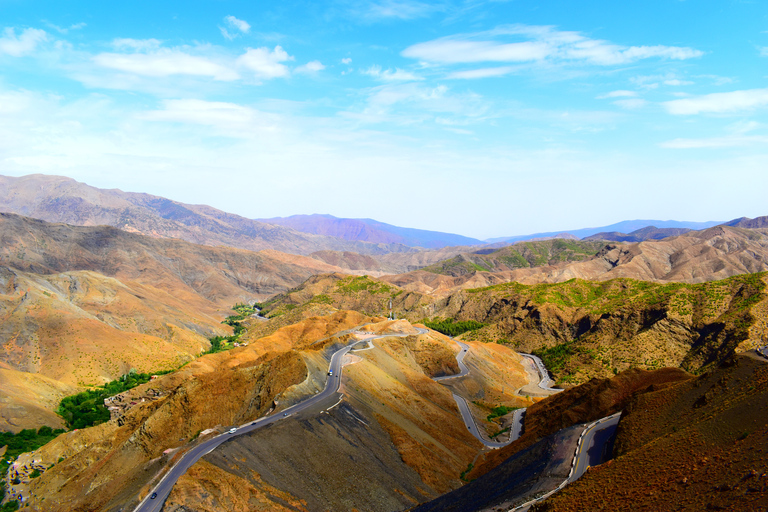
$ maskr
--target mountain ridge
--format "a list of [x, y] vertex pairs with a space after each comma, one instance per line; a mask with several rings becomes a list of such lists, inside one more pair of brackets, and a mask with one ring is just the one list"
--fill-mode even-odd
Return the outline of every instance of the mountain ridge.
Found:
[[352, 251], [364, 254], [385, 254], [391, 252], [412, 251], [409, 247], [397, 244], [377, 244], [304, 233], [282, 226], [266, 224], [205, 205], [191, 205], [144, 193], [124, 192], [118, 189], [101, 189], [61, 176], [35, 174], [19, 177], [0, 176], [0, 212], [14, 213], [47, 221], [83, 226], [109, 225], [123, 230], [159, 238], [175, 238], [202, 245], [234, 247], [254, 251], [273, 249], [283, 252], [305, 255], [320, 250]]
[[381, 243], [397, 243], [412, 247], [421, 247], [429, 249], [437, 249], [449, 246], [482, 245], [483, 241], [466, 236], [449, 233], [396, 226], [367, 218], [340, 218], [326, 214], [312, 214], [310, 215], [296, 215], [266, 219], [255, 219], [261, 222], [286, 226], [304, 232], [338, 237], [350, 241], [354, 240]]

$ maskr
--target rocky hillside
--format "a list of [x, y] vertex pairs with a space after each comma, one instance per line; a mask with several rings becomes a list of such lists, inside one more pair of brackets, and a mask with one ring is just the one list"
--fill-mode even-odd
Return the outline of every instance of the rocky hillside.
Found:
[[29, 390], [51, 390], [50, 395], [24, 396], [10, 393], [26, 382], [22, 375], [12, 372], [5, 377], [17, 383], [0, 389], [0, 428], [15, 430], [36, 425], [32, 419], [46, 417], [45, 425], [60, 426], [60, 420], [49, 413], [43, 414], [35, 404], [51, 404], [61, 387], [97, 385], [117, 378], [132, 369], [149, 372], [175, 368], [208, 349], [210, 336], [230, 334], [230, 328], [220, 324], [235, 303], [259, 300], [296, 285], [315, 273], [342, 270], [311, 258], [272, 251], [253, 252], [237, 249], [196, 245], [179, 240], [153, 238], [105, 226], [81, 227], [51, 223], [10, 214], [0, 214], [0, 337], [0, 368], [39, 375], [57, 382], [55, 386], [34, 385]]
[[443, 298], [403, 290], [384, 281], [362, 276], [323, 275], [315, 276], [300, 286], [267, 302], [264, 311], [270, 316], [278, 316], [320, 304], [359, 310], [378, 315], [388, 315], [390, 301], [395, 316], [416, 321], [440, 318], [479, 322], [485, 327], [462, 335], [463, 340], [490, 341], [508, 344], [519, 351], [539, 353], [561, 386], [577, 384], [595, 377], [608, 377], [632, 367], [649, 369], [680, 366], [692, 372], [716, 364], [734, 352], [751, 349], [768, 339], [765, 310], [768, 306], [765, 290], [768, 273], [739, 275], [723, 280], [698, 284], [645, 282], [628, 279], [593, 282], [574, 280], [563, 283], [530, 285], [507, 283], [461, 291]]
[[652, 510], [656, 511], [745, 510], [762, 510], [768, 501], [768, 420], [768, 361], [744, 355], [728, 360], [721, 366], [695, 379], [656, 389], [632, 398], [621, 418], [614, 447], [614, 460], [591, 469], [577, 481], [533, 509], [538, 512], [594, 510]]
[[175, 238], [198, 244], [216, 246], [222, 245], [255, 251], [270, 249], [296, 254], [307, 254], [320, 250], [352, 251], [365, 254], [383, 254], [394, 251], [409, 250], [406, 246], [388, 243], [381, 244], [346, 240], [329, 236], [315, 235], [276, 225], [259, 222], [203, 205], [191, 205], [148, 194], [124, 192], [116, 189], [101, 189], [64, 177], [37, 174], [15, 178], [0, 175], [0, 212], [8, 212], [44, 220], [82, 226], [108, 225], [124, 230], [159, 238]]
[[160, 288], [175, 295], [194, 294], [220, 305], [231, 305], [238, 301], [261, 299], [295, 286], [314, 274], [345, 270], [311, 258], [270, 251], [253, 252], [225, 247], [213, 247], [193, 244], [180, 240], [152, 238], [105, 226], [85, 227], [50, 223], [11, 214], [0, 214], [0, 263], [19, 270], [41, 274], [48, 274], [72, 271], [92, 271], [122, 280], [131, 280]]
[[490, 249], [484, 249], [471, 253], [465, 253], [422, 269], [427, 272], [457, 277], [476, 272], [502, 272], [522, 268], [538, 267], [566, 262], [583, 261], [593, 258], [606, 244], [599, 242], [584, 242], [575, 240], [559, 239], [552, 240], [520, 242], [513, 245], [494, 250]]

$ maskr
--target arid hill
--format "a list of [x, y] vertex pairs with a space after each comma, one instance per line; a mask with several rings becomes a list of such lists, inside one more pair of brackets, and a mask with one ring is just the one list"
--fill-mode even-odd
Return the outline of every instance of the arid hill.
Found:
[[530, 510], [544, 512], [594, 510], [649, 510], [660, 511], [743, 510], [763, 510], [768, 502], [768, 414], [768, 362], [759, 358], [742, 355], [695, 379], [651, 390], [633, 398], [625, 409], [618, 427], [613, 460], [591, 469], [577, 481]]
[[[460, 485], [459, 474], [467, 468], [481, 446], [464, 428], [450, 390], [430, 377], [445, 371], [456, 371], [456, 344], [439, 334], [418, 334], [407, 321], [381, 321], [348, 310], [328, 313], [279, 329], [269, 336], [251, 340], [248, 346], [202, 357], [181, 369], [125, 393], [136, 403], [121, 419], [62, 435], [39, 450], [24, 456], [23, 463], [36, 459], [47, 468], [40, 477], [22, 483], [34, 510], [114, 510], [135, 505], [158, 470], [206, 429], [241, 424], [277, 408], [276, 413], [323, 387], [330, 352], [350, 340], [349, 329], [362, 329], [371, 334], [402, 333], [409, 336], [374, 340], [372, 349], [364, 341], [350, 354], [341, 390], [345, 398], [336, 406], [291, 418], [231, 441], [197, 463], [175, 488], [165, 506], [170, 510], [237, 510], [241, 509], [290, 510], [290, 504], [301, 510], [329, 509], [390, 510], [421, 502]], [[499, 345], [491, 362], [481, 361], [473, 367], [479, 378], [491, 383], [507, 382], [510, 389], [525, 383], [525, 373], [513, 351]], [[363, 484], [372, 480], [386, 483], [372, 488]], [[478, 352], [478, 356], [486, 360], [488, 353]]]
[[666, 238], [683, 234], [692, 230], [685, 228], [658, 228], [654, 226], [648, 226], [628, 233], [612, 232], [602, 232], [584, 238], [584, 240], [600, 240], [626, 242], [639, 242], [647, 240], [660, 240]]
[[82, 226], [108, 225], [132, 232], [160, 238], [176, 238], [203, 245], [235, 247], [255, 251], [270, 249], [296, 254], [307, 254], [320, 250], [352, 251], [365, 254], [382, 254], [410, 249], [400, 244], [382, 244], [353, 241], [327, 236], [309, 234], [281, 226], [259, 222], [203, 205], [191, 205], [148, 194], [124, 192], [116, 189], [100, 189], [65, 177], [35, 174], [16, 178], [0, 175], [0, 212], [8, 212], [44, 220]]
[[[146, 372], [175, 368], [209, 348], [209, 336], [230, 334], [230, 328], [220, 324], [235, 303], [256, 301], [295, 285], [316, 273], [343, 270], [311, 258], [272, 251], [253, 252], [232, 248], [195, 245], [181, 240], [152, 238], [106, 226], [82, 227], [51, 223], [10, 214], [0, 214], [0, 334], [0, 364], [3, 368], [36, 374], [57, 381], [55, 387], [33, 386], [29, 390], [51, 390], [51, 396], [38, 395], [36, 399], [10, 394], [11, 387], [0, 388], [0, 417], [8, 419], [1, 427], [15, 431], [36, 425], [32, 419], [44, 417], [29, 408], [35, 402], [51, 405], [59, 387], [98, 385], [117, 378], [131, 369]], [[49, 414], [47, 424], [58, 427], [60, 420]], [[21, 385], [16, 373], [7, 376]]]
[[0, 263], [20, 270], [42, 274], [86, 270], [123, 280], [132, 280], [159, 288], [173, 294], [196, 294], [222, 306], [229, 306], [239, 301], [261, 299], [295, 286], [314, 274], [345, 270], [311, 258], [271, 251], [254, 252], [226, 247], [213, 247], [194, 244], [180, 240], [152, 238], [106, 226], [84, 227], [51, 223], [11, 214], [0, 214]]

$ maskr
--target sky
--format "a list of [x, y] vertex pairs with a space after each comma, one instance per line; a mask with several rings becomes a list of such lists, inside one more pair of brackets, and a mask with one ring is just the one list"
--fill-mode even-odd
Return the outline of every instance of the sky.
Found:
[[640, 2], [537, 0], [400, 0], [284, 2], [199, 1], [125, 2], [0, 0], [0, 175], [18, 176], [36, 173], [67, 176], [97, 187], [155, 194], [186, 203], [205, 204], [254, 219], [324, 212], [338, 217], [369, 218], [401, 226], [458, 233], [478, 239], [599, 226], [630, 219], [705, 221], [768, 215], [768, 3], [761, 0], [647, 0]]

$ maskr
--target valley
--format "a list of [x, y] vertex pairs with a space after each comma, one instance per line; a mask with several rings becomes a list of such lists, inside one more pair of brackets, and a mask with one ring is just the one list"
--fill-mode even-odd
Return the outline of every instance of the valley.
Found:
[[[717, 508], [728, 498], [748, 507], [765, 497], [761, 433], [768, 425], [762, 408], [747, 411], [747, 403], [759, 403], [766, 362], [755, 350], [768, 345], [768, 232], [762, 219], [744, 220], [658, 239], [665, 231], [646, 230], [640, 242], [558, 239], [528, 241], [501, 247], [384, 248], [353, 253], [341, 244], [307, 254], [229, 247], [218, 242], [202, 246], [159, 231], [147, 236], [134, 229], [53, 223], [4, 212], [0, 216], [0, 383], [0, 429], [22, 435], [28, 429], [67, 427], [58, 405], [65, 398], [134, 373], [146, 381], [105, 400], [112, 418], [66, 432], [7, 464], [6, 504], [22, 498], [34, 511], [372, 510], [575, 510], [596, 506], [605, 489], [623, 481], [621, 495], [657, 508], [667, 488], [687, 487], [678, 503]], [[647, 485], [633, 487], [626, 479], [633, 473], [647, 475]], [[692, 447], [717, 454], [702, 462]], [[679, 460], [664, 459], [667, 452], [680, 454]], [[81, 187], [53, 180], [60, 187]]]

